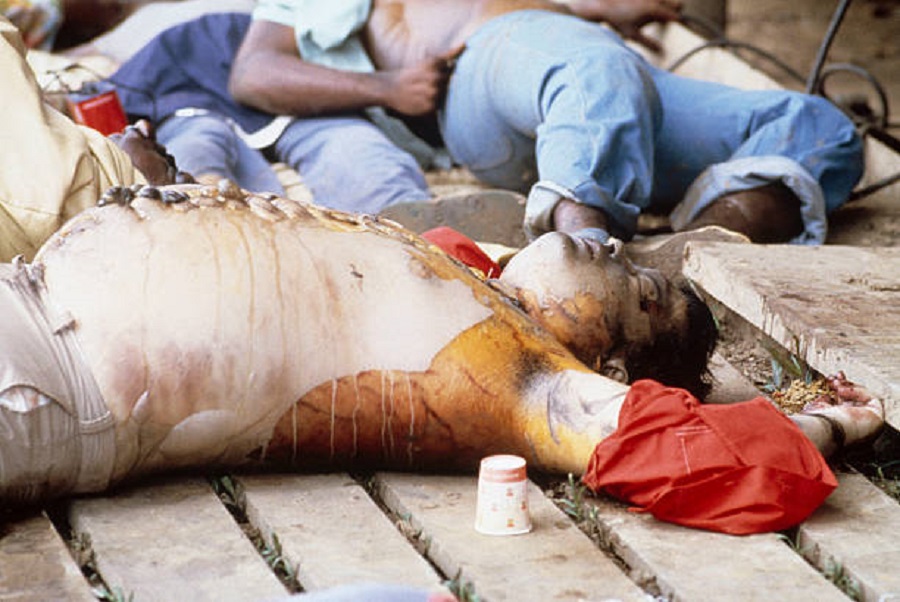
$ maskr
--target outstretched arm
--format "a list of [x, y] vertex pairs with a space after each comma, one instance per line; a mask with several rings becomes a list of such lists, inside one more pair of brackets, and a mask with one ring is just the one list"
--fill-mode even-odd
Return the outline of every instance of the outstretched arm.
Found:
[[826, 458], [841, 452], [844, 447], [872, 440], [880, 433], [884, 425], [884, 406], [881, 400], [873, 397], [865, 388], [846, 379], [843, 372], [828, 378], [828, 384], [832, 392], [830, 396], [821, 398], [808, 404], [802, 411], [791, 416], [794, 422], [815, 445]]
[[399, 70], [362, 73], [332, 69], [301, 60], [291, 27], [263, 20], [253, 22], [235, 59], [229, 84], [231, 93], [239, 102], [270, 113], [295, 115], [301, 117], [360, 110], [372, 106], [381, 106], [409, 116], [424, 115], [434, 110], [449, 78], [448, 61], [441, 57], [428, 59], [417, 65]]
[[575, 15], [588, 20], [608, 23], [625, 37], [633, 40], [655, 51], [660, 51], [659, 45], [653, 40], [645, 36], [641, 30], [645, 25], [655, 22], [663, 23], [678, 20], [682, 9], [682, 2], [678, 0], [573, 0], [567, 4]]

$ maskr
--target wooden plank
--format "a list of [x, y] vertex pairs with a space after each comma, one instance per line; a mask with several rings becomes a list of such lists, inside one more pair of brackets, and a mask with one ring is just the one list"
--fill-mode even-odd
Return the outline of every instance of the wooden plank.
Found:
[[276, 533], [284, 557], [297, 571], [298, 580], [307, 592], [345, 584], [368, 582], [405, 585], [437, 590], [443, 579], [412, 546], [360, 485], [347, 475], [334, 474], [313, 476], [283, 475], [257, 475], [240, 477], [239, 481], [244, 487], [247, 516], [271, 546], [271, 534]]
[[95, 602], [96, 600], [88, 583], [70, 554], [66, 545], [47, 516], [42, 513], [11, 522], [0, 524], [0, 602], [43, 602], [49, 600], [63, 600], [75, 602]]
[[900, 424], [900, 310], [900, 247], [879, 248], [834, 246], [752, 245], [698, 242], [687, 245], [684, 273], [706, 291], [823, 374], [832, 374], [842, 370], [850, 379], [863, 385], [885, 401], [888, 422], [897, 428]]
[[462, 583], [472, 583], [479, 599], [495, 602], [507, 600], [544, 602], [548, 600], [647, 600], [646, 594], [625, 576], [615, 563], [594, 545], [588, 537], [533, 484], [529, 485], [529, 502], [533, 526], [532, 533], [512, 536], [487, 536], [474, 531], [477, 485], [477, 478], [470, 476], [431, 476], [427, 478], [406, 474], [378, 474], [375, 481], [385, 504], [400, 516], [409, 516], [410, 523], [428, 542], [426, 556], [447, 575], [460, 578]]
[[900, 600], [900, 505], [860, 474], [843, 473], [838, 475], [840, 486], [800, 529], [798, 535], [798, 547], [810, 560], [824, 571], [841, 571], [856, 589], [864, 601], [877, 601]]
[[610, 531], [610, 540], [615, 550], [631, 568], [632, 576], [638, 582], [653, 581], [665, 597], [681, 601], [730, 601], [777, 600], [785, 602], [827, 601], [846, 602], [846, 597], [773, 533], [738, 537], [688, 528], [658, 521], [649, 515], [629, 512], [624, 505], [600, 499], [590, 501], [597, 509], [597, 521]]
[[110, 588], [118, 588], [126, 596], [133, 593], [140, 602], [183, 600], [247, 601], [283, 597], [286, 591], [205, 481], [198, 479], [178, 479], [150, 483], [146, 486], [123, 490], [114, 496], [75, 500], [70, 506], [70, 521], [76, 532], [88, 534], [94, 552], [97, 568]]

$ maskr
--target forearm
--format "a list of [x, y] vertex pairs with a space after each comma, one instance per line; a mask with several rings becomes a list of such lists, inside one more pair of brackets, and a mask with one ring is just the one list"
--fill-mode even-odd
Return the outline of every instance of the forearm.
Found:
[[287, 114], [304, 117], [333, 113], [355, 111], [371, 106], [388, 106], [387, 94], [389, 85], [382, 73], [362, 73], [336, 70], [306, 62], [297, 57], [292, 57], [280, 53], [258, 52], [235, 61], [229, 85], [232, 94], [238, 102], [272, 114]]
[[389, 106], [388, 96], [391, 87], [384, 73], [365, 73], [337, 70], [305, 61], [300, 57], [294, 37], [294, 28], [263, 20], [253, 21], [235, 58], [229, 83], [231, 93], [237, 101], [268, 113], [297, 115], [301, 117], [358, 110], [370, 106]]

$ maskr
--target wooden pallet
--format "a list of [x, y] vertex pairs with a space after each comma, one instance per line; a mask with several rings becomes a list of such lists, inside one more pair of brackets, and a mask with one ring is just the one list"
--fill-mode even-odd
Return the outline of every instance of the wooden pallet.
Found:
[[[797, 542], [789, 542], [775, 534], [733, 537], [664, 524], [607, 500], [592, 500], [587, 508], [602, 535], [602, 546], [590, 538], [534, 484], [529, 492], [534, 528], [530, 534], [504, 537], [481, 535], [473, 529], [476, 481], [475, 477], [376, 474], [366, 488], [345, 473], [313, 476], [277, 475], [239, 477], [249, 519], [305, 590], [317, 591], [341, 584], [370, 582], [395, 583], [438, 589], [453, 581], [490, 601], [605, 600], [729, 600], [838, 601], [848, 599], [826, 576], [838, 574], [865, 600], [891, 600], [900, 595], [900, 544], [897, 540], [900, 506], [861, 476], [843, 473], [837, 493], [801, 528]], [[74, 501], [65, 510], [76, 535], [93, 552], [93, 564], [110, 590], [136, 602], [177, 600], [246, 602], [282, 599], [290, 594], [263, 557], [205, 479], [178, 478], [140, 486], [112, 496]], [[90, 587], [46, 514], [39, 514], [4, 525], [0, 542], [0, 601], [94, 600]], [[820, 571], [803, 558], [820, 563]]]

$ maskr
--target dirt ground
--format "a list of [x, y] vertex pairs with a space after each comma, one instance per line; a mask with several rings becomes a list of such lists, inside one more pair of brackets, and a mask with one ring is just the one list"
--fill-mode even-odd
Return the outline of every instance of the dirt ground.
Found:
[[[729, 38], [751, 43], [771, 53], [805, 77], [809, 75], [839, 0], [727, 0], [726, 11], [726, 33]], [[851, 63], [864, 68], [874, 76], [885, 89], [890, 103], [900, 112], [900, 0], [854, 0], [847, 9], [827, 56], [827, 63]], [[877, 99], [865, 81], [858, 76], [841, 74], [827, 81], [826, 88], [830, 96], [832, 83], [835, 95], [855, 93], [864, 93], [877, 108]], [[765, 69], [786, 87], [797, 88], [799, 82], [770, 66]], [[890, 120], [900, 127], [900, 119], [895, 117]], [[897, 127], [893, 127], [894, 134], [900, 133]]]

